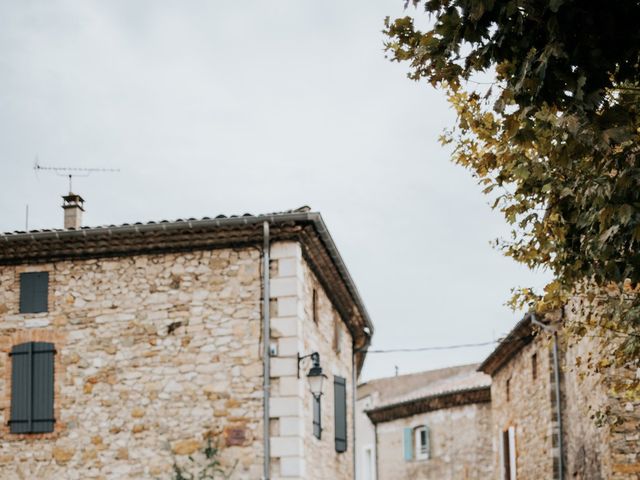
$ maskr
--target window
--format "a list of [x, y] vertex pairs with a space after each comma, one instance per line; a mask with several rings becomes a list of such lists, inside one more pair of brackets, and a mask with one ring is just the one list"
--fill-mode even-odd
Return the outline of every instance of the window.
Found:
[[531, 360], [532, 376], [533, 380], [536, 380], [537, 376], [537, 353], [535, 353], [531, 356]]
[[346, 390], [346, 379], [338, 376], [334, 377], [334, 406], [335, 410], [334, 414], [335, 426], [335, 450], [340, 453], [347, 451], [347, 413]]
[[49, 276], [48, 272], [28, 272], [20, 274], [20, 300], [19, 309], [20, 313], [39, 313], [48, 311], [48, 290]]
[[312, 295], [312, 310], [313, 322], [317, 324], [319, 319], [318, 312], [318, 299], [317, 290], [313, 288]]
[[333, 348], [336, 353], [341, 353], [341, 348], [343, 336], [342, 325], [342, 321], [339, 315], [334, 314], [333, 319]]
[[362, 480], [375, 480], [375, 460], [372, 446], [365, 446], [363, 449], [363, 455], [362, 462], [363, 470]]
[[321, 397], [313, 395], [313, 434], [316, 438], [321, 439], [322, 426], [321, 421]]
[[516, 450], [515, 445], [515, 427], [511, 426], [507, 430], [503, 431], [500, 439], [501, 447], [502, 480], [516, 480], [516, 459], [515, 454]]
[[506, 380], [505, 388], [506, 392], [506, 397], [507, 403], [510, 399], [510, 384], [511, 380], [510, 378]]
[[29, 342], [14, 346], [10, 354], [12, 361], [11, 388], [11, 413], [9, 422], [11, 433], [45, 433], [54, 431], [54, 361], [55, 349], [53, 343], [39, 342]]
[[424, 460], [429, 459], [430, 455], [429, 434], [429, 430], [427, 426], [422, 426], [415, 428], [414, 432], [415, 446], [415, 454], [416, 460]]
[[403, 444], [404, 457], [405, 461], [420, 460], [426, 460], [430, 458], [430, 431], [427, 425], [422, 425], [417, 427], [408, 427], [404, 429]]

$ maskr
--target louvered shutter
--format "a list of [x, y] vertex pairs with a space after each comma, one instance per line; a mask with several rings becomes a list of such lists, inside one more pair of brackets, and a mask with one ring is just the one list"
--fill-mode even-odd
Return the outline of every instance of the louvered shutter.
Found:
[[15, 346], [12, 350], [12, 374], [11, 413], [10, 424], [12, 433], [41, 433], [52, 432], [54, 428], [54, 357], [55, 351], [53, 343], [39, 342], [30, 342]]
[[341, 377], [336, 376], [334, 379], [334, 399], [335, 413], [334, 417], [335, 421], [335, 450], [338, 452], [345, 452], [347, 449], [347, 419], [346, 396], [346, 379]]
[[321, 397], [313, 396], [313, 433], [316, 438], [321, 439], [321, 433], [322, 429], [321, 424]]
[[431, 458], [431, 436], [430, 429], [426, 424], [424, 427], [425, 432], [425, 436], [426, 444], [425, 442], [426, 448], [425, 446], [426, 454], [427, 458]]
[[48, 290], [49, 276], [48, 272], [27, 272], [20, 274], [20, 313], [36, 313], [48, 311]]
[[403, 442], [404, 460], [409, 461], [413, 460], [413, 428], [409, 427], [404, 428]]

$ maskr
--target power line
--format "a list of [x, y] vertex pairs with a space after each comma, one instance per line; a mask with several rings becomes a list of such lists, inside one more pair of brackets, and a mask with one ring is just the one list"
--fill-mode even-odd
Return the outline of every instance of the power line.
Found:
[[389, 353], [412, 352], [430, 351], [443, 350], [449, 350], [465, 348], [478, 347], [491, 345], [499, 343], [503, 343], [499, 340], [494, 340], [496, 341], [492, 341], [477, 343], [463, 344], [443, 346], [434, 346], [411, 348], [385, 349], [371, 349], [367, 350], [367, 354], [372, 353]]

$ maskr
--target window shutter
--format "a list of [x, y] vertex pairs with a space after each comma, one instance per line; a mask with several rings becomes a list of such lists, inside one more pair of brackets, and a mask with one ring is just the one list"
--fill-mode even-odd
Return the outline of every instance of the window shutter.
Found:
[[430, 430], [428, 426], [424, 424], [423, 428], [424, 428], [426, 443], [426, 449], [425, 447], [426, 453], [426, 457], [427, 459], [431, 458], [431, 447]]
[[317, 397], [313, 396], [313, 433], [316, 438], [321, 439], [321, 433], [322, 429], [321, 424], [321, 397]]
[[404, 429], [403, 443], [404, 457], [404, 461], [409, 461], [413, 460], [413, 429], [409, 427], [405, 428]]
[[41, 433], [52, 432], [54, 428], [54, 357], [55, 351], [53, 343], [39, 342], [30, 342], [15, 346], [11, 351], [12, 362], [11, 420], [10, 418], [11, 433]]
[[20, 306], [19, 304], [20, 313], [36, 313], [48, 311], [48, 272], [27, 272], [20, 274]]
[[336, 376], [334, 379], [334, 395], [335, 417], [335, 450], [338, 452], [345, 452], [347, 449], [347, 420], [346, 397], [346, 379], [341, 377]]
[[515, 427], [511, 426], [508, 430], [508, 434], [509, 450], [510, 458], [509, 462], [510, 470], [510, 480], [516, 480], [517, 476], [516, 461], [516, 456], [515, 433]]

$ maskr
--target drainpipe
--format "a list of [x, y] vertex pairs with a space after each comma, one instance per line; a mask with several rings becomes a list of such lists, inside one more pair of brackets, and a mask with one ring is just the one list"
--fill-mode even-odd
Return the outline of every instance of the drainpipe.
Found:
[[559, 463], [559, 480], [564, 480], [564, 465], [563, 430], [563, 425], [561, 411], [561, 401], [560, 380], [557, 330], [556, 330], [537, 320], [535, 314], [531, 314], [531, 321], [553, 335], [553, 363], [555, 387], [556, 409], [556, 413], [558, 425]]
[[356, 384], [357, 379], [356, 372], [356, 355], [355, 342], [352, 341], [352, 416], [352, 430], [353, 442], [352, 440], [353, 450], [352, 454], [353, 458], [353, 478], [356, 479], [356, 454], [357, 456], [356, 447], [356, 418], [357, 414], [356, 407], [356, 395], [357, 391]]
[[263, 277], [263, 339], [263, 414], [264, 457], [263, 474], [263, 480], [270, 480], [270, 412], [269, 408], [270, 398], [270, 238], [269, 221], [263, 222]]

